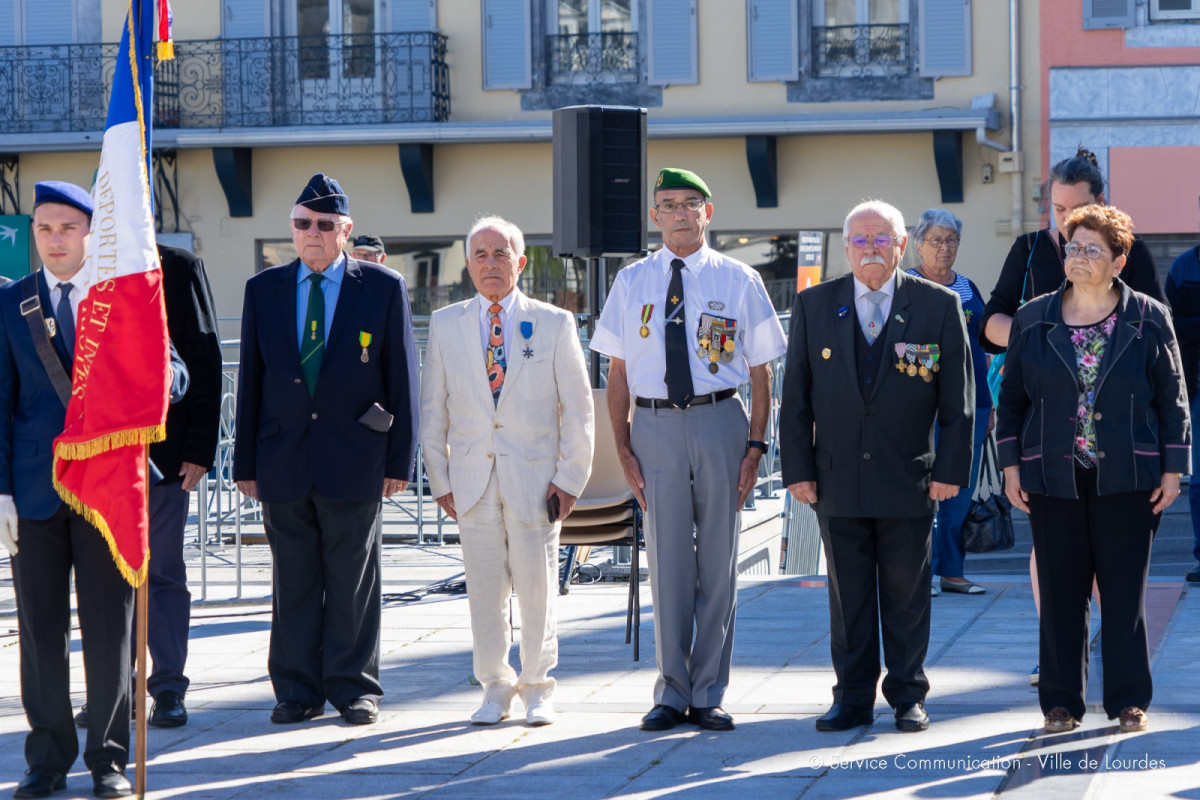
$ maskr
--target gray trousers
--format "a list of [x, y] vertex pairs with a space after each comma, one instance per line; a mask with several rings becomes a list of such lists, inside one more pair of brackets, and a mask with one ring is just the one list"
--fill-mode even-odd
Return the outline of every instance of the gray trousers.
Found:
[[737, 543], [740, 524], [737, 483], [749, 430], [745, 409], [737, 397], [684, 410], [634, 408], [630, 441], [645, 480], [647, 549], [653, 601], [658, 676], [653, 701], [680, 710], [720, 706], [728, 684], [734, 634], [737, 574]]

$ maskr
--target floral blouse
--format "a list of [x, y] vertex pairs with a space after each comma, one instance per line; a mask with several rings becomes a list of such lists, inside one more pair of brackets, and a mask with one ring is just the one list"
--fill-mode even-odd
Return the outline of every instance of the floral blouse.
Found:
[[1085, 469], [1097, 467], [1096, 446], [1096, 431], [1093, 417], [1096, 384], [1103, 355], [1116, 324], [1116, 311], [1102, 321], [1088, 326], [1071, 327], [1071, 338], [1074, 348], [1077, 367], [1077, 383], [1079, 390], [1074, 455], [1076, 462]]

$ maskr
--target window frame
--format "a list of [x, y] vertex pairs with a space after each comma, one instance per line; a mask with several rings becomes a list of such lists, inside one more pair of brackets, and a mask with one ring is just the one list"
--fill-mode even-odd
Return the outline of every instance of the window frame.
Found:
[[1150, 22], [1163, 21], [1188, 20], [1200, 20], [1200, 0], [1189, 0], [1193, 8], [1185, 11], [1179, 10], [1162, 10], [1160, 6], [1161, 0], [1149, 0], [1148, 8], [1149, 12], [1149, 18]]

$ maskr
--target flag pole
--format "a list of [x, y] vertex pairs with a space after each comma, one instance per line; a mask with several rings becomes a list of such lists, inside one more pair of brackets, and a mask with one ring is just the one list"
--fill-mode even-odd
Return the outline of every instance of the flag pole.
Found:
[[[147, 693], [147, 667], [148, 615], [148, 573], [136, 590], [136, 637], [135, 764], [135, 792], [139, 800], [144, 798], [146, 790], [147, 729], [146, 699]], [[145, 445], [143, 457], [146, 463], [146, 473], [148, 476], [149, 445]], [[145, 498], [148, 513], [148, 489]]]

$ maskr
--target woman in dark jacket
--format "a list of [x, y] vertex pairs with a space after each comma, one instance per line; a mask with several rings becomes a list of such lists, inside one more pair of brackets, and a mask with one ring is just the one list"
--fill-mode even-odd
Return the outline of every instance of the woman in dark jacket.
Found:
[[1066, 219], [1066, 281], [1059, 290], [1029, 302], [1014, 317], [998, 410], [997, 443], [1009, 500], [1029, 514], [1036, 552], [1041, 601], [1039, 697], [1048, 733], [1076, 728], [1085, 712], [1090, 589], [1094, 573], [1105, 603], [1102, 619], [1103, 706], [1110, 719], [1119, 717], [1121, 732], [1145, 730], [1152, 691], [1144, 601], [1151, 546], [1163, 510], [1178, 497], [1181, 474], [1189, 471], [1191, 432], [1179, 350], [1165, 305], [1129, 288], [1119, 277], [1133, 242], [1130, 217], [1113, 207], [1092, 205], [1077, 209]]

